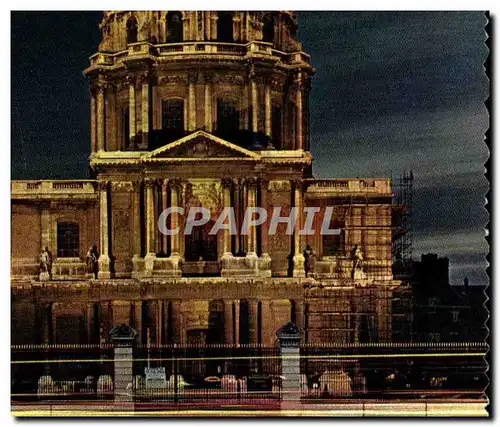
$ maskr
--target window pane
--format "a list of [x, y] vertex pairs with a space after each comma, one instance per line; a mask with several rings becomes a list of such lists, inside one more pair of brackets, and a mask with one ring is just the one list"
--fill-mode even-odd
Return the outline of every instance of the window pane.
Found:
[[79, 233], [78, 224], [62, 222], [57, 224], [57, 257], [79, 257]]

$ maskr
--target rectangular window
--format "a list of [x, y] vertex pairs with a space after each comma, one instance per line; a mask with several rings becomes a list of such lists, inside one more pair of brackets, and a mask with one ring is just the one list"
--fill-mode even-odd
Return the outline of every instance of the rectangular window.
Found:
[[332, 218], [329, 229], [339, 229], [341, 230], [340, 234], [330, 235], [323, 235], [323, 256], [336, 256], [345, 255], [345, 221], [338, 219]]
[[162, 144], [174, 141], [184, 136], [184, 99], [168, 99], [162, 101]]
[[66, 222], [61, 222], [57, 224], [57, 256], [62, 258], [77, 257], [79, 256], [79, 229], [78, 224], [74, 223]]

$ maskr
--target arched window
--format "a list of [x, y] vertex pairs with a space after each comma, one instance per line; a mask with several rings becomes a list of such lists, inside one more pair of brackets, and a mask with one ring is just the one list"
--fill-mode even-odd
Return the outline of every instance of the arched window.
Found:
[[270, 14], [269, 13], [264, 16], [263, 23], [263, 41], [265, 42], [274, 43], [274, 17]]
[[271, 128], [272, 140], [273, 145], [277, 150], [282, 148], [281, 138], [282, 134], [282, 119], [281, 108], [277, 104], [272, 106]]
[[233, 12], [218, 12], [217, 29], [217, 40], [223, 42], [234, 42], [233, 31]]
[[331, 218], [329, 229], [340, 229], [340, 234], [329, 235], [325, 234], [323, 236], [323, 256], [340, 256], [345, 255], [345, 221], [341, 219]]
[[162, 100], [162, 130], [167, 141], [168, 142], [178, 139], [184, 135], [184, 99], [174, 98], [170, 99]]
[[134, 16], [132, 16], [128, 19], [127, 24], [127, 34], [126, 32], [127, 38], [127, 43], [133, 43], [137, 42], [137, 38], [138, 30], [137, 22]]
[[217, 99], [217, 133], [222, 137], [230, 138], [236, 134], [239, 130], [239, 126], [240, 118], [239, 113], [236, 102], [232, 100], [228, 99]]
[[61, 258], [78, 257], [79, 255], [79, 229], [78, 224], [70, 222], [59, 222], [57, 225], [57, 256]]
[[182, 16], [181, 12], [175, 11], [177, 12], [168, 12], [166, 19], [166, 42], [169, 43], [182, 42], [183, 38], [183, 31]]

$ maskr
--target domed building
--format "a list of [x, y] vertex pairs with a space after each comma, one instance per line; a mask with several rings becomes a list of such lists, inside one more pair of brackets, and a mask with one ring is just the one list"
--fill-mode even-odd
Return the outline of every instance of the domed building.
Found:
[[[399, 285], [391, 274], [392, 194], [390, 179], [313, 179], [310, 149], [309, 94], [314, 68], [296, 37], [297, 21], [293, 12], [225, 11], [105, 11], [100, 27], [103, 37], [85, 72], [89, 84], [91, 137], [89, 164], [93, 179], [69, 181], [12, 181], [12, 343], [103, 343], [113, 325], [129, 324], [139, 331], [137, 341], [160, 344], [179, 343], [274, 344], [276, 329], [291, 320], [304, 329], [307, 342], [391, 341], [391, 290]], [[297, 215], [290, 234], [284, 221], [279, 222], [274, 234], [269, 221], [244, 229], [246, 207], [261, 207], [271, 216], [278, 207], [282, 216]], [[190, 233], [184, 233], [190, 207], [207, 209], [210, 217]], [[227, 227], [210, 234], [225, 208], [234, 208], [234, 217], [228, 217]], [[335, 235], [320, 232], [325, 220], [330, 229], [341, 230]], [[41, 262], [40, 249], [48, 248], [50, 262]], [[180, 233], [168, 235], [159, 230], [161, 224]], [[300, 232], [312, 226], [313, 233]], [[161, 216], [170, 207], [170, 216]]]

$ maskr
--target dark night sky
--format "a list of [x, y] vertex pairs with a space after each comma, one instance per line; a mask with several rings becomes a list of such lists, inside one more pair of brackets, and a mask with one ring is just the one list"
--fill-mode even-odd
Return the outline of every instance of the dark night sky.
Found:
[[[481, 12], [337, 12], [298, 12], [299, 36], [316, 69], [311, 98], [311, 139], [315, 176], [320, 177], [379, 177], [394, 176], [411, 167], [415, 175], [413, 256], [418, 259], [421, 253], [434, 252], [451, 259], [451, 282], [458, 285], [467, 274], [472, 284], [487, 284], [485, 255], [488, 251], [483, 229], [488, 217], [483, 207], [488, 184], [483, 175], [488, 152], [483, 140], [489, 119], [484, 103], [490, 86], [482, 68], [489, 51], [484, 43], [486, 19]], [[88, 64], [88, 57], [95, 52], [100, 36], [98, 26], [101, 14], [96, 12], [12, 13], [12, 179], [86, 178], [89, 149], [89, 103], [87, 87], [82, 71]]]

